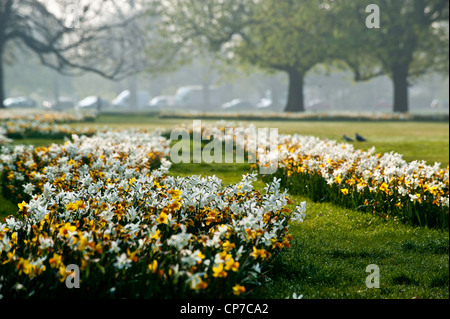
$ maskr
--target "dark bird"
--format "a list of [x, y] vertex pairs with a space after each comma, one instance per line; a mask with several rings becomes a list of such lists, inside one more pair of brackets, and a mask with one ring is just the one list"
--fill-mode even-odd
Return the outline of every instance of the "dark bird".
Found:
[[345, 135], [343, 137], [345, 141], [350, 142], [354, 142], [352, 141], [354, 140], [349, 137]]
[[365, 142], [367, 141], [364, 137], [360, 136], [357, 132], [355, 135], [357, 141], [361, 142]]

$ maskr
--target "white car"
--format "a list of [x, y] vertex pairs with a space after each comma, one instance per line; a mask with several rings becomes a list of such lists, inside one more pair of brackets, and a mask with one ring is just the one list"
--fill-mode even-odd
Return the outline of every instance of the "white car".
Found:
[[[131, 105], [130, 104], [130, 92], [129, 90], [125, 90], [120, 93], [112, 102], [113, 107], [117, 108], [130, 109]], [[137, 91], [137, 108], [140, 109], [144, 109], [148, 106], [150, 98], [149, 94], [147, 92], [143, 91], [139, 91], [138, 93]]]
[[170, 107], [174, 105], [174, 97], [170, 96], [158, 96], [156, 97], [155, 97], [150, 101], [149, 106], [153, 108]]
[[101, 98], [97, 96], [89, 96], [81, 100], [76, 104], [76, 108], [79, 109], [99, 109], [108, 107], [108, 102]]
[[222, 105], [222, 109], [235, 109], [242, 110], [253, 109], [254, 107], [254, 105], [250, 102], [243, 100], [239, 99], [235, 99]]
[[68, 97], [59, 97], [57, 101], [53, 100], [47, 100], [43, 101], [42, 105], [47, 109], [56, 110], [60, 111], [63, 110], [67, 110], [72, 109], [75, 107], [75, 103], [72, 98]]
[[36, 107], [36, 103], [33, 99], [26, 97], [11, 97], [4, 100], [3, 103], [6, 108], [13, 108], [17, 107], [18, 108], [32, 108]]
[[259, 108], [268, 108], [272, 107], [273, 104], [271, 99], [265, 98], [261, 99], [257, 104], [256, 107]]

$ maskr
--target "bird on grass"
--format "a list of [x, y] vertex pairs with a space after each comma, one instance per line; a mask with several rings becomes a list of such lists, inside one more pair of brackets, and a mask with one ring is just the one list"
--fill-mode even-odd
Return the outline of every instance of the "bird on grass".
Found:
[[354, 142], [352, 141], [354, 140], [349, 137], [345, 135], [343, 137], [345, 141], [350, 142]]
[[360, 136], [357, 132], [355, 135], [357, 141], [361, 142], [365, 142], [367, 141], [364, 137]]

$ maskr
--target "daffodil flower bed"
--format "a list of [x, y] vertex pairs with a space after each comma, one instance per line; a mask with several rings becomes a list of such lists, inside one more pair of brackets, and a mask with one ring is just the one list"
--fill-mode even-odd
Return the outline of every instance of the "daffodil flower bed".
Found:
[[63, 145], [52, 144], [48, 147], [38, 147], [17, 145], [12, 150], [4, 146], [1, 150], [0, 159], [4, 197], [16, 202], [30, 199], [30, 192], [36, 191], [46, 191], [45, 185], [48, 181], [49, 187], [67, 191], [74, 191], [74, 187], [78, 187], [77, 181], [83, 176], [82, 185], [88, 187], [91, 182], [104, 177], [108, 180], [117, 179], [123, 177], [136, 177], [147, 173], [163, 164], [170, 167], [170, 164], [166, 158], [169, 151], [169, 142], [156, 131], [148, 133], [135, 131], [128, 131], [118, 132], [109, 131], [98, 133], [92, 137], [73, 135], [72, 141], [68, 141]]
[[57, 124], [53, 122], [47, 122], [40, 120], [39, 121], [33, 120], [24, 120], [11, 120], [0, 122], [0, 129], [2, 129], [4, 136], [14, 140], [28, 138], [48, 138], [61, 139], [69, 137], [74, 134], [90, 136], [94, 135], [96, 132], [93, 128], [83, 127], [79, 128], [61, 124]]
[[56, 111], [46, 110], [37, 108], [35, 109], [3, 109], [0, 115], [0, 121], [10, 121], [21, 120], [42, 122], [49, 123], [68, 123], [79, 122], [92, 121], [97, 118], [97, 111], [77, 110]]
[[[438, 162], [431, 166], [422, 161], [405, 162], [400, 154], [395, 153], [377, 154], [374, 147], [367, 151], [357, 150], [350, 144], [344, 144], [331, 140], [326, 140], [311, 136], [289, 135], [279, 135], [277, 150], [268, 150], [267, 141], [256, 139], [256, 135], [247, 133], [257, 129], [253, 126], [245, 126], [234, 122], [220, 121], [203, 125], [198, 133], [206, 137], [213, 132], [225, 132], [227, 128], [231, 128], [235, 136], [218, 135], [223, 143], [228, 137], [234, 140], [235, 147], [249, 151], [248, 160], [252, 155], [256, 162], [255, 168], [270, 165], [276, 162], [278, 169], [275, 176], [281, 180], [282, 186], [288, 188], [291, 193], [300, 193], [308, 196], [315, 201], [330, 201], [351, 208], [369, 212], [388, 219], [399, 219], [410, 224], [448, 229], [449, 221], [449, 167], [442, 168]], [[196, 132], [186, 126], [180, 126], [179, 129], [187, 129], [191, 135]], [[269, 181], [274, 175], [263, 175], [263, 179]]]
[[[280, 191], [280, 182], [276, 179], [267, 184], [264, 194], [252, 189], [256, 174], [246, 175], [239, 184], [223, 187], [219, 179], [198, 177], [180, 178], [167, 177], [169, 164], [166, 159], [169, 142], [158, 134], [148, 134], [133, 132], [108, 132], [89, 137], [77, 137], [63, 145], [53, 145], [47, 148], [17, 147], [13, 150], [2, 148], [1, 161], [3, 165], [4, 185], [15, 199], [19, 201], [17, 214], [9, 216], [0, 226], [0, 281], [3, 297], [55, 297], [74, 296], [113, 298], [150, 298], [219, 297], [242, 296], [261, 283], [272, 257], [283, 248], [290, 246], [289, 224], [293, 221], [301, 221], [305, 210], [304, 203], [291, 213], [286, 207], [290, 202], [285, 191]], [[80, 288], [71, 290], [66, 287], [68, 265], [77, 265], [80, 270]]]
[[353, 145], [312, 137], [293, 135], [280, 136], [279, 151], [279, 162], [280, 168], [276, 175], [282, 180], [282, 184], [289, 188], [291, 192], [304, 194], [316, 201], [328, 200], [352, 208], [368, 211], [385, 218], [396, 218], [412, 224], [433, 227], [448, 228], [449, 214], [449, 168], [441, 168], [438, 162], [432, 167], [421, 161], [406, 162], [401, 155], [394, 153], [376, 154], [374, 148], [367, 151], [355, 150]]
[[285, 193], [279, 191], [279, 183], [275, 181], [267, 186], [267, 194], [263, 195], [254, 190], [251, 183], [255, 176], [247, 176], [241, 183], [223, 188], [219, 179], [181, 178], [164, 177], [162, 170], [149, 175], [106, 184], [102, 179], [93, 185], [94, 189], [81, 188], [76, 192], [49, 192], [34, 196], [30, 202], [19, 205], [23, 218], [10, 216], [0, 227], [0, 272], [4, 276], [2, 286], [14, 296], [63, 296], [71, 293], [64, 285], [67, 275], [66, 266], [72, 264], [79, 265], [81, 274], [79, 295], [105, 297], [167, 297], [179, 298], [196, 296], [211, 297], [224, 297], [243, 294], [260, 282], [271, 256], [284, 247], [289, 247], [289, 221], [302, 219], [304, 207], [298, 207], [298, 211], [291, 213], [286, 209], [288, 199]]

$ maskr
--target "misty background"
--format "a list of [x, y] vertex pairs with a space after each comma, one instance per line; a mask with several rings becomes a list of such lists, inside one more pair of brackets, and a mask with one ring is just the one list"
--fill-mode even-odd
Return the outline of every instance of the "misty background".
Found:
[[[244, 70], [226, 66], [215, 67], [202, 61], [196, 61], [175, 71], [158, 75], [146, 73], [137, 74], [120, 81], [109, 80], [95, 74], [87, 73], [81, 76], [65, 76], [40, 64], [31, 54], [23, 52], [17, 58], [17, 63], [5, 67], [6, 82], [5, 89], [7, 97], [22, 96], [29, 96], [40, 106], [47, 101], [53, 101], [57, 98], [71, 100], [74, 104], [90, 96], [98, 96], [110, 103], [102, 111], [133, 110], [131, 106], [127, 108], [114, 108], [112, 102], [125, 90], [134, 90], [148, 93], [149, 102], [156, 97], [163, 96], [175, 97], [180, 88], [193, 86], [203, 90], [208, 85], [220, 88], [223, 93], [222, 101], [209, 108], [196, 107], [196, 111], [221, 111], [221, 102], [225, 103], [229, 100], [238, 99], [248, 101], [256, 106], [265, 98], [269, 99], [273, 96], [278, 96], [280, 100], [278, 107], [272, 108], [259, 108], [274, 111], [283, 109], [288, 88], [287, 75], [281, 72], [270, 74], [263, 70], [254, 69]], [[366, 82], [354, 82], [352, 72], [337, 70], [329, 72], [317, 67], [306, 77], [305, 100], [307, 111], [314, 112], [333, 111], [388, 112], [392, 111], [392, 98], [393, 92], [391, 80], [386, 76], [381, 76]], [[449, 78], [438, 74], [429, 74], [413, 83], [409, 90], [410, 96], [410, 111], [420, 113], [449, 113]], [[185, 109], [175, 103], [169, 106], [137, 106], [136, 110], [149, 111], [190, 111], [194, 108]], [[199, 98], [205, 98], [202, 90]]]
[[[399, 1], [373, 1], [381, 6], [381, 28], [370, 29], [364, 21], [368, 15], [366, 7], [371, 1], [300, 1], [246, 0], [226, 1], [150, 0], [69, 1], [57, 0], [1, 0], [0, 5], [1, 100], [6, 108], [29, 106], [58, 110], [78, 108], [107, 112], [163, 111], [302, 112], [378, 112], [449, 113], [448, 46], [448, 1], [435, 0], [403, 2]], [[83, 75], [67, 76], [78, 71]]]

